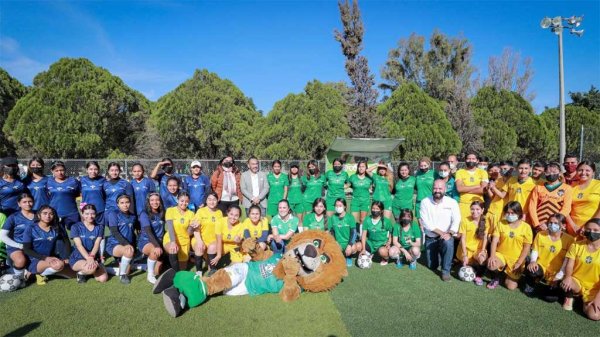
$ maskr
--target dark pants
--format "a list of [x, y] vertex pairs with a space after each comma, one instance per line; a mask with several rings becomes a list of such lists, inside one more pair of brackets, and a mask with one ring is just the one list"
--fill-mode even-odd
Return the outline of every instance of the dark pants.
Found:
[[[231, 201], [224, 201], [222, 200], [218, 202], [217, 208], [221, 210], [223, 214], [223, 216], [226, 216], [226, 213], [229, 206], [234, 205], [238, 205], [239, 207], [239, 200]], [[241, 214], [240, 215], [241, 217]]]
[[439, 237], [437, 238], [426, 237], [425, 243], [426, 253], [426, 260], [428, 268], [435, 270], [440, 266], [440, 258], [441, 260], [442, 274], [449, 275], [451, 267], [454, 249], [454, 238], [451, 237], [449, 240], [444, 240]]

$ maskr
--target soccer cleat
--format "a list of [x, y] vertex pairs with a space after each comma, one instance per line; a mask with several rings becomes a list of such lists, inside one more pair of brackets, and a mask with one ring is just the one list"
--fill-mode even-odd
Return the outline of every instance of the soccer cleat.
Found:
[[158, 294], [162, 292], [166, 289], [173, 286], [173, 282], [176, 272], [174, 269], [171, 268], [167, 270], [162, 274], [160, 276], [156, 281], [152, 290], [153, 294]]
[[130, 279], [129, 279], [128, 275], [121, 275], [120, 278], [120, 282], [123, 284], [127, 285], [131, 283]]
[[78, 284], [82, 284], [86, 282], [87, 280], [86, 275], [79, 273], [77, 273], [76, 276], [77, 282]]
[[474, 283], [478, 286], [483, 286], [484, 284], [484, 282], [481, 277], [476, 277], [474, 281]]
[[403, 267], [404, 265], [401, 260], [402, 259], [397, 259], [396, 263], [396, 267], [399, 269]]
[[346, 263], [347, 267], [352, 267], [353, 263], [352, 259], [350, 258], [346, 258]]
[[412, 270], [416, 270], [417, 266], [417, 262], [416, 261], [412, 261], [409, 265], [409, 269]]
[[571, 297], [566, 297], [564, 302], [563, 305], [563, 309], [568, 311], [572, 311], [573, 309], [573, 298]]
[[36, 275], [36, 284], [39, 285], [46, 285], [47, 283], [47, 278], [48, 277], [37, 274]]
[[487, 288], [490, 289], [494, 289], [499, 286], [499, 281], [497, 279], [493, 279], [489, 284], [488, 282]]
[[181, 304], [180, 293], [176, 288], [170, 287], [162, 292], [163, 296], [163, 303], [165, 308], [171, 317], [176, 317], [180, 314], [183, 309]]

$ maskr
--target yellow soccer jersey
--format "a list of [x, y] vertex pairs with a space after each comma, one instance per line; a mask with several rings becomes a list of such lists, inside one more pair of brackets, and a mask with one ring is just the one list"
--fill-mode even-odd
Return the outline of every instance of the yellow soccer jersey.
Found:
[[530, 225], [523, 221], [521, 221], [518, 227], [514, 229], [504, 220], [501, 220], [494, 229], [493, 236], [499, 238], [499, 240], [496, 251], [508, 259], [516, 261], [519, 257], [525, 244], [531, 244], [533, 239], [532, 229]]
[[556, 274], [560, 271], [566, 254], [570, 246], [575, 241], [573, 237], [565, 233], [561, 235], [560, 239], [553, 241], [547, 231], [542, 231], [536, 235], [533, 243], [532, 250], [538, 251], [538, 256], [537, 263], [543, 268], [547, 280], [551, 281]]
[[200, 225], [200, 234], [205, 244], [208, 245], [215, 241], [216, 241], [215, 228], [219, 219], [223, 218], [221, 210], [217, 210], [213, 212], [207, 207], [203, 207], [198, 210], [195, 215], [195, 219]]
[[[588, 240], [576, 241], [571, 245], [565, 257], [574, 260], [574, 264], [572, 276], [578, 280], [581, 284], [585, 302], [591, 301], [589, 290], [600, 287], [600, 248], [594, 252], [590, 252], [587, 246]], [[585, 298], [587, 294], [589, 298]]]
[[[474, 222], [470, 216], [469, 216], [466, 221], [461, 222], [459, 229], [459, 233], [465, 236], [466, 241], [467, 251], [468, 258], [470, 258], [478, 251], [482, 248], [483, 240], [477, 237], [478, 223]], [[463, 255], [462, 249], [459, 247], [457, 251], [457, 258], [462, 261]], [[486, 221], [485, 236], [488, 232], [488, 226], [489, 222]]]
[[257, 225], [254, 225], [250, 219], [251, 218], [246, 218], [242, 224], [242, 225], [246, 231], [247, 229], [249, 233], [251, 238], [253, 238], [257, 239], [261, 237], [263, 231], [268, 231], [269, 229], [269, 223], [267, 218], [265, 218], [261, 219]]
[[222, 240], [224, 245], [238, 245], [235, 241], [235, 237], [238, 236], [243, 239], [244, 233], [244, 226], [240, 223], [234, 226], [230, 229], [228, 226], [228, 218], [224, 217], [219, 219], [215, 228], [215, 235], [222, 235]]
[[[192, 221], [194, 217], [194, 213], [190, 210], [186, 210], [182, 215], [176, 206], [174, 207], [168, 208], [165, 214], [165, 222], [172, 221], [175, 234], [178, 240], [183, 244], [190, 240], [190, 236], [187, 231], [188, 228]], [[165, 228], [165, 233], [164, 242], [170, 242], [170, 236], [167, 225]]]
[[[487, 172], [484, 170], [478, 168], [473, 171], [470, 171], [465, 169], [461, 169], [456, 172], [455, 178], [456, 182], [461, 181], [463, 182], [464, 186], [470, 187], [475, 186], [480, 186], [482, 182], [488, 182], [489, 180]], [[483, 201], [483, 197], [482, 194], [468, 193], [460, 193], [460, 203], [470, 204], [474, 201]]]
[[[499, 218], [501, 216], [504, 205], [504, 199], [496, 195], [494, 195], [494, 196], [490, 203], [488, 211], [488, 214], [491, 213], [495, 216]], [[502, 191], [504, 187], [506, 182], [504, 178], [500, 177], [495, 181], [496, 187], [497, 189]]]
[[577, 226], [584, 226], [586, 222], [593, 217], [598, 209], [600, 202], [600, 180], [593, 179], [586, 188], [582, 190], [578, 184], [572, 188], [572, 198], [571, 217]]
[[510, 202], [515, 201], [519, 202], [522, 208], [524, 213], [527, 213], [530, 195], [537, 183], [530, 177], [529, 177], [522, 183], [519, 182], [517, 177], [511, 177], [503, 187], [503, 191], [507, 192], [505, 199], [506, 202]]

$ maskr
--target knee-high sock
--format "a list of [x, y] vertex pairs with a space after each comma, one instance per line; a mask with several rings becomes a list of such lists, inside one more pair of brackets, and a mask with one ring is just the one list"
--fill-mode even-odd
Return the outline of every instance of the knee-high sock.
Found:
[[209, 262], [215, 258], [217, 254], [209, 254], [211, 253], [207, 254], [208, 256], [208, 268], [211, 269], [216, 269], [216, 266], [212, 266]]
[[203, 259], [205, 259], [201, 256], [195, 256], [195, 265], [197, 273], [199, 270], [201, 273], [203, 266]]
[[127, 269], [131, 261], [131, 258], [128, 258], [124, 256], [122, 256], [121, 259], [121, 261], [119, 265], [119, 274], [120, 276], [128, 274], [127, 273]]
[[174, 271], [179, 271], [179, 262], [177, 258], [177, 254], [168, 254], [169, 263], [170, 263], [172, 269], [176, 270]]
[[147, 260], [147, 273], [149, 277], [152, 276], [152, 277], [155, 276], [155, 268], [157, 261], [149, 258]]
[[43, 276], [49, 276], [54, 274], [58, 272], [58, 271], [50, 267], [48, 268], [47, 268], [40, 274]]

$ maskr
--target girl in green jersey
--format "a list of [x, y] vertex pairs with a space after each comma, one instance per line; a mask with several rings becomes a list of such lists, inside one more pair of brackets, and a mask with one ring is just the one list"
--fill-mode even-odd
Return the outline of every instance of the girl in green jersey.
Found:
[[361, 237], [361, 254], [368, 252], [371, 254], [378, 254], [381, 258], [381, 265], [387, 265], [389, 257], [389, 250], [391, 246], [392, 233], [393, 229], [392, 223], [389, 219], [382, 216], [382, 213], [384, 206], [381, 201], [373, 201], [371, 208], [371, 215], [365, 218]]
[[356, 223], [354, 217], [346, 212], [347, 207], [345, 198], [338, 198], [335, 202], [335, 215], [329, 217], [330, 232], [335, 238], [341, 248], [343, 253], [346, 257], [346, 261], [348, 268], [353, 265], [351, 256], [362, 250], [361, 243], [356, 243], [357, 236], [356, 231]]
[[303, 188], [302, 179], [300, 175], [299, 167], [297, 163], [292, 163], [290, 167], [290, 171], [288, 177], [289, 183], [287, 199], [294, 214], [299, 218], [299, 222], [302, 223], [303, 217], [304, 207], [303, 192]]
[[272, 171], [267, 175], [267, 179], [269, 186], [268, 204], [267, 211], [267, 215], [273, 217], [278, 213], [278, 205], [279, 201], [283, 199], [287, 199], [289, 180], [286, 174], [281, 172], [281, 163], [278, 159], [272, 162]]
[[314, 200], [323, 196], [323, 188], [326, 181], [325, 176], [320, 174], [318, 164], [316, 160], [311, 160], [307, 165], [307, 170], [306, 175], [302, 175], [302, 183], [305, 188], [303, 198], [304, 196], [304, 212], [310, 212]]
[[392, 204], [393, 218], [398, 219], [400, 215], [400, 211], [403, 209], [407, 209], [414, 210], [414, 195], [416, 182], [416, 178], [410, 175], [410, 169], [409, 164], [405, 162], [401, 162], [398, 167], [397, 171], [398, 179], [394, 188], [394, 198]]
[[328, 228], [328, 220], [326, 214], [326, 203], [325, 199], [321, 198], [317, 198], [313, 203], [312, 209], [313, 211], [305, 216], [302, 222], [302, 226], [298, 228], [300, 233], [304, 230], [314, 229], [327, 230]]
[[331, 216], [335, 213], [334, 206], [335, 200], [345, 197], [345, 188], [348, 181], [348, 175], [343, 169], [343, 163], [341, 159], [337, 158], [333, 160], [332, 165], [333, 169], [326, 172], [326, 177], [327, 185], [326, 183], [327, 193], [326, 197], [327, 215]]
[[[433, 193], [433, 185], [435, 178], [434, 170], [431, 169], [431, 160], [427, 157], [423, 157], [419, 162], [419, 170], [416, 175], [416, 192], [417, 192], [415, 208], [415, 215], [419, 220], [420, 216], [420, 204], [422, 200], [432, 195]], [[421, 223], [421, 229], [423, 226]]]
[[349, 177], [349, 183], [353, 190], [352, 195], [351, 212], [355, 219], [356, 223], [361, 224], [368, 213], [370, 209], [371, 197], [370, 192], [373, 182], [372, 178], [367, 175], [367, 161], [358, 161], [356, 174]]
[[[393, 177], [392, 173], [384, 162], [380, 161], [378, 165], [370, 167], [367, 171], [371, 176], [373, 180], [374, 187], [373, 196], [373, 201], [380, 201], [383, 205], [383, 216], [391, 220], [393, 216], [392, 209], [392, 197], [391, 192], [393, 188]], [[377, 169], [377, 173], [373, 174], [371, 172]]]

